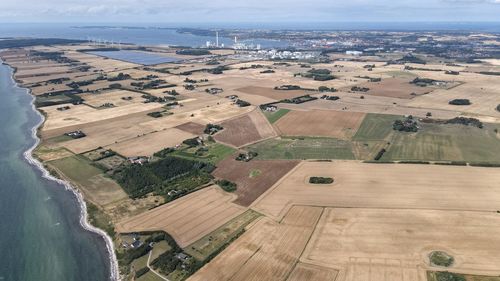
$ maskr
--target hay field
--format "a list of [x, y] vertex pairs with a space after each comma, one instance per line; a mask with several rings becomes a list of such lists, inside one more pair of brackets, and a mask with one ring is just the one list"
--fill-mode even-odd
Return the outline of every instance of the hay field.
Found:
[[[113, 90], [92, 94], [85, 94], [79, 95], [84, 99], [84, 103], [93, 107], [99, 107], [106, 103], [111, 103], [115, 106], [121, 106], [135, 103], [135, 104], [139, 103], [143, 103], [144, 99], [142, 98], [142, 94], [135, 92], [124, 90]], [[124, 100], [122, 99], [127, 97], [132, 97], [132, 100]]]
[[71, 59], [74, 59], [93, 67], [94, 68], [106, 72], [115, 71], [125, 69], [132, 68], [140, 66], [140, 65], [132, 63], [111, 59], [101, 57], [85, 53], [74, 51], [66, 51], [65, 56]]
[[323, 281], [335, 281], [338, 273], [338, 271], [334, 269], [309, 264], [305, 263], [299, 262], [295, 267], [288, 278], [285, 280], [290, 281], [302, 281], [306, 280]]
[[[283, 217], [287, 210], [294, 204], [340, 207], [421, 209], [495, 211], [500, 207], [500, 187], [497, 183], [500, 179], [500, 173], [496, 173], [494, 168], [488, 168], [460, 166], [426, 165], [404, 164], [373, 164], [345, 161], [335, 162], [302, 162], [291, 172], [252, 204], [255, 210], [275, 218]], [[334, 178], [334, 183], [329, 185], [310, 185], [307, 180], [312, 176], [322, 176]]]
[[358, 86], [362, 87], [366, 87], [370, 89], [366, 94], [368, 95], [389, 97], [406, 99], [410, 99], [416, 96], [426, 94], [434, 90], [434, 88], [426, 87], [419, 87], [414, 84], [410, 84], [411, 79], [393, 78], [385, 79], [380, 82], [371, 82], [363, 83]]
[[47, 114], [48, 117], [45, 122], [42, 129], [44, 131], [85, 124], [86, 123], [94, 122], [119, 117], [123, 117], [127, 115], [140, 112], [144, 112], [145, 113], [150, 110], [162, 108], [163, 104], [153, 103], [149, 103], [145, 104], [131, 104], [118, 107], [102, 109], [102, 110], [95, 109], [84, 104], [71, 106], [69, 110], [63, 111], [56, 110], [60, 105], [43, 107], [43, 111]]
[[213, 137], [217, 140], [217, 141], [239, 147], [265, 139], [276, 136], [276, 134], [271, 126], [261, 112], [257, 109], [248, 114], [231, 120], [222, 122], [221, 124], [224, 129]]
[[309, 94], [312, 93], [307, 91], [301, 90], [276, 90], [272, 88], [268, 88], [259, 86], [246, 86], [235, 90], [237, 91], [251, 95], [256, 95], [261, 96], [272, 99], [276, 101], [292, 98]]
[[[396, 211], [389, 209], [360, 209], [326, 208], [300, 261], [324, 265], [345, 270], [345, 281], [364, 280], [383, 281], [387, 280], [400, 281], [425, 281], [425, 271], [420, 268], [430, 268], [429, 254], [434, 251], [445, 251], [456, 259], [450, 270], [478, 274], [498, 275], [500, 271], [500, 239], [497, 234], [500, 229], [499, 215], [492, 212], [479, 212], [401, 209]], [[438, 266], [433, 270], [439, 270]]]
[[355, 134], [365, 115], [364, 113], [337, 111], [291, 111], [274, 123], [275, 126], [280, 135], [289, 136], [304, 136], [327, 137], [331, 137], [341, 139], [349, 139]]
[[[459, 86], [446, 90], [436, 90], [430, 94], [414, 98], [407, 106], [435, 109], [452, 110], [464, 112], [472, 116], [479, 115], [483, 115], [495, 117], [498, 120], [500, 120], [500, 112], [496, 111], [496, 106], [500, 104], [500, 83], [498, 82], [498, 78], [477, 75], [475, 82], [468, 82]], [[471, 105], [461, 106], [449, 105], [448, 102], [454, 99], [463, 99], [470, 99]]]
[[228, 221], [244, 212], [245, 208], [239, 206], [230, 202], [234, 197], [216, 186], [212, 186], [185, 196], [174, 201], [138, 215], [124, 220], [116, 225], [117, 232], [126, 233], [144, 231], [153, 231], [162, 230], [173, 236], [176, 241], [181, 247], [185, 247], [213, 231]]
[[272, 186], [299, 163], [298, 161], [274, 160], [269, 161], [255, 160], [255, 159], [248, 162], [237, 161], [231, 156], [216, 164], [218, 168], [212, 173], [215, 177], [229, 180], [237, 184], [237, 189], [234, 193], [239, 197], [234, 202], [244, 206], [248, 206], [268, 189]]
[[140, 113], [131, 114], [114, 118], [74, 126], [64, 127], [57, 129], [46, 131], [42, 131], [42, 137], [47, 138], [61, 135], [69, 131], [76, 130], [83, 130], [87, 137], [71, 140], [61, 143], [61, 145], [76, 153], [80, 153], [92, 150], [98, 147], [102, 147], [127, 140], [135, 138], [139, 136], [153, 132], [155, 130], [140, 125], [141, 123], [151, 119], [145, 112], [138, 112]]
[[171, 128], [156, 132], [151, 133], [128, 140], [120, 142], [108, 146], [106, 147], [126, 157], [141, 156], [152, 156], [156, 152], [168, 147], [174, 147], [180, 144], [186, 139], [196, 137], [192, 134], [175, 128]]
[[219, 281], [232, 280], [262, 280], [285, 281], [294, 268], [322, 212], [322, 208], [299, 206], [294, 206], [280, 224], [266, 219], [259, 220], [255, 225], [210, 262], [187, 280], [194, 281], [201, 280], [206, 281], [215, 280]]

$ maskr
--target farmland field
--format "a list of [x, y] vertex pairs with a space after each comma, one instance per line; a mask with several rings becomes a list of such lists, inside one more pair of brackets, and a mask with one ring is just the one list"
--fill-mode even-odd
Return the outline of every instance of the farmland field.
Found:
[[[339, 207], [422, 209], [497, 211], [500, 204], [500, 187], [496, 184], [500, 179], [500, 173], [495, 173], [495, 168], [487, 168], [459, 166], [401, 164], [371, 164], [348, 161], [337, 161], [333, 162], [303, 162], [256, 201], [252, 205], [254, 210], [275, 218], [281, 218], [292, 205], [334, 206]], [[309, 184], [307, 179], [312, 176], [332, 177], [335, 181], [332, 185], [321, 186]], [[426, 176], [415, 176], [418, 170], [418, 175]]]
[[89, 200], [101, 206], [122, 199], [127, 198], [126, 194], [123, 190], [117, 183], [105, 176], [101, 170], [95, 167], [87, 160], [80, 156], [72, 156], [48, 162], [49, 166], [50, 167], [63, 174], [63, 176], [68, 178], [80, 188], [81, 188]]
[[259, 217], [260, 214], [252, 210], [247, 210], [247, 211], [229, 221], [211, 233], [186, 247], [185, 252], [201, 261], [206, 260], [211, 255], [229, 243], [244, 231], [245, 227]]
[[370, 113], [367, 114], [353, 138], [353, 140], [359, 141], [380, 140], [385, 140], [389, 134], [393, 131], [392, 126], [393, 122], [398, 119], [403, 118], [400, 116], [394, 115], [374, 114]]
[[354, 159], [350, 141], [326, 138], [298, 137], [296, 138], [277, 138], [264, 141], [247, 147], [247, 149], [258, 153], [258, 159], [266, 160], [275, 159]]
[[286, 114], [291, 111], [287, 109], [279, 109], [278, 111], [274, 112], [263, 112], [266, 117], [271, 124], [273, 124]]
[[206, 151], [196, 154], [199, 148], [195, 147], [191, 148], [187, 147], [176, 150], [170, 155], [193, 160], [202, 161], [206, 161], [211, 163], [216, 164], [235, 152], [235, 149], [218, 143], [206, 143], [206, 146], [202, 147], [206, 149]]
[[223, 130], [215, 135], [214, 138], [218, 141], [238, 147], [264, 139], [272, 137], [276, 135], [273, 129], [261, 112], [259, 110], [255, 110], [247, 115], [221, 123]]
[[215, 177], [229, 180], [237, 184], [237, 189], [234, 193], [239, 197], [233, 202], [245, 206], [249, 205], [288, 172], [298, 164], [298, 161], [270, 160], [252, 160], [248, 162], [236, 161], [231, 157], [228, 158], [219, 163], [217, 169], [212, 173]]
[[331, 137], [341, 139], [350, 139], [357, 131], [365, 115], [364, 113], [333, 111], [322, 111], [317, 110], [313, 111], [291, 111], [277, 121], [274, 125], [281, 136], [300, 136], [323, 137]]
[[184, 247], [198, 240], [219, 227], [229, 220], [244, 212], [244, 208], [230, 202], [234, 199], [233, 195], [226, 193], [216, 186], [212, 186], [190, 194], [174, 201], [125, 220], [117, 224], [117, 231], [121, 233], [128, 233], [144, 231], [155, 231], [162, 230], [172, 235], [179, 245], [179, 246]]
[[261, 220], [234, 242], [224, 251], [187, 280], [194, 281], [201, 280], [205, 281], [246, 280], [266, 280], [285, 281], [297, 263], [302, 252], [322, 212], [322, 208], [310, 207], [293, 207], [279, 224], [269, 220]]
[[391, 144], [381, 160], [429, 160], [462, 161], [480, 163], [500, 163], [500, 155], [491, 152], [495, 151], [500, 151], [500, 135], [493, 130], [499, 128], [500, 125], [492, 124], [486, 124], [484, 128], [480, 129], [472, 126], [435, 124], [421, 124], [422, 129], [415, 133], [405, 133], [395, 132], [390, 140]]

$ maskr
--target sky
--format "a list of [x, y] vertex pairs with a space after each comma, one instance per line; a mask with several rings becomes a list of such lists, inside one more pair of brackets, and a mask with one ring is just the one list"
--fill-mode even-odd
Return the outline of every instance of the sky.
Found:
[[500, 21], [500, 0], [360, 0], [204, 0], [21, 0], [0, 0], [0, 22], [40, 22], [53, 23], [57, 22], [76, 23], [104, 23], [108, 22], [119, 23], [179, 23], [284, 22], [422, 22], [430, 21], [473, 22]]

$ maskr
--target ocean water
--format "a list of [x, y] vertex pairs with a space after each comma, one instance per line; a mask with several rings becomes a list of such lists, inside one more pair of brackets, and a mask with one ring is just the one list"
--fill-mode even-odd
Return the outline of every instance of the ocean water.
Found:
[[[169, 45], [198, 47], [205, 46], [207, 41], [215, 42], [215, 36], [201, 36], [179, 33], [172, 29], [165, 29], [151, 28], [141, 29], [119, 28], [73, 28], [79, 24], [58, 24], [0, 23], [0, 37], [18, 37], [51, 38], [76, 39], [84, 40], [93, 39], [102, 41], [128, 43], [143, 45]], [[290, 43], [286, 41], [281, 41], [261, 39], [242, 41], [246, 43], [261, 44], [262, 48], [273, 47], [286, 47]], [[225, 38], [220, 37], [219, 42], [229, 46], [233, 44], [233, 39]], [[134, 26], [134, 24], [122, 24], [116, 26]], [[156, 27], [159, 25], [152, 25], [151, 26]], [[108, 25], [115, 26], [110, 24], [105, 24]]]
[[42, 177], [42, 173], [34, 166], [30, 165], [23, 156], [23, 152], [32, 146], [35, 142], [31, 135], [31, 128], [40, 121], [40, 116], [33, 111], [30, 103], [32, 98], [24, 89], [16, 88], [11, 78], [11, 70], [8, 66], [0, 65], [0, 280], [16, 281], [103, 280], [110, 280], [110, 263], [104, 239], [97, 234], [84, 230], [80, 224], [80, 208], [76, 197], [72, 192], [65, 190], [64, 186]]

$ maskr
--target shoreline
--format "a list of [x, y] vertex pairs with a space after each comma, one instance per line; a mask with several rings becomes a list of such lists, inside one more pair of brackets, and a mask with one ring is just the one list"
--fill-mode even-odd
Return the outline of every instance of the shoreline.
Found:
[[31, 128], [31, 138], [36, 141], [33, 145], [23, 152], [23, 157], [29, 164], [35, 167], [42, 172], [42, 177], [55, 182], [64, 186], [65, 190], [70, 191], [76, 196], [80, 210], [80, 215], [79, 220], [80, 224], [84, 230], [97, 234], [103, 238], [106, 245], [106, 249], [110, 263], [110, 280], [115, 281], [121, 280], [119, 272], [118, 262], [115, 254], [113, 241], [109, 235], [103, 230], [96, 227], [89, 223], [88, 219], [87, 206], [82, 193], [76, 188], [72, 186], [70, 182], [54, 177], [45, 167], [42, 162], [33, 157], [32, 152], [37, 148], [41, 141], [37, 134], [38, 130], [43, 124], [45, 121], [45, 117], [36, 107], [34, 103], [36, 98], [31, 93], [31, 89], [22, 87], [18, 84], [14, 77], [15, 73], [14, 68], [8, 64], [0, 60], [1, 63], [7, 65], [11, 71], [11, 79], [14, 84], [13, 86], [26, 91], [24, 92], [31, 97], [31, 109], [40, 117], [40, 121]]

